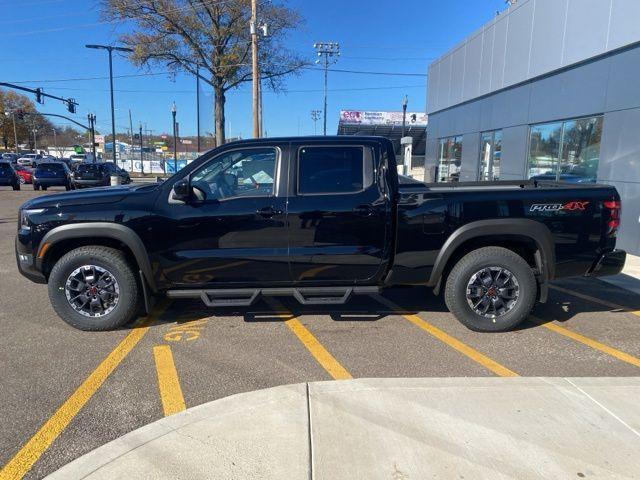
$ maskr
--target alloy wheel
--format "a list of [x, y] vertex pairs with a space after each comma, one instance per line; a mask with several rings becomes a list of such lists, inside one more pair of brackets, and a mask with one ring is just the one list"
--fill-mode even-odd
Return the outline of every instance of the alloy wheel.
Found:
[[507, 269], [502, 267], [493, 266], [486, 267], [478, 271], [471, 276], [466, 288], [466, 298], [469, 305], [476, 314], [486, 318], [493, 319], [504, 315], [513, 309], [517, 302], [519, 294], [519, 285], [516, 277]]
[[102, 267], [94, 265], [84, 265], [74, 270], [69, 276], [65, 284], [65, 293], [67, 300], [72, 308], [77, 312], [85, 316], [92, 317], [101, 317], [108, 314], [117, 306], [120, 292], [118, 283], [112, 273]]

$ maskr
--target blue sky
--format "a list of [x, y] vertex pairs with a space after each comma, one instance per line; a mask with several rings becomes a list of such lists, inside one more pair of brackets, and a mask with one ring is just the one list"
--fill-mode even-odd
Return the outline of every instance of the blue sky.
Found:
[[[306, 22], [286, 40], [289, 48], [307, 55], [310, 61], [315, 60], [314, 41], [335, 41], [341, 44], [341, 56], [335, 68], [365, 71], [425, 73], [430, 62], [506, 7], [503, 0], [408, 0], [392, 2], [381, 0], [287, 0], [287, 4], [300, 12]], [[90, 0], [0, 0], [0, 34], [3, 56], [0, 62], [0, 79], [9, 82], [26, 82], [25, 86], [43, 88], [46, 92], [76, 99], [80, 105], [75, 119], [84, 121], [89, 110], [96, 114], [98, 128], [104, 133], [110, 132], [109, 80], [55, 81], [72, 78], [103, 77], [108, 75], [107, 52], [85, 49], [87, 43], [116, 43], [118, 36], [126, 31], [126, 25], [101, 22], [97, 2]], [[196, 130], [195, 79], [180, 75], [174, 80], [166, 76], [146, 76], [115, 79], [116, 126], [119, 132], [128, 128], [130, 108], [135, 128], [142, 121], [155, 133], [168, 132], [171, 127], [170, 106], [176, 100], [181, 135], [193, 135]], [[426, 78], [413, 76], [380, 76], [334, 72], [329, 77], [328, 131], [335, 134], [339, 109], [399, 110], [402, 96], [408, 94], [410, 111], [424, 111], [426, 102]], [[264, 127], [268, 136], [313, 134], [312, 109], [322, 109], [322, 72], [310, 70], [287, 80], [287, 91], [279, 94], [265, 91], [263, 102]], [[251, 98], [250, 83], [227, 94], [227, 135], [245, 137], [251, 136]], [[114, 75], [127, 75], [141, 73], [124, 58], [115, 57]], [[39, 111], [66, 114], [65, 107], [49, 98]], [[208, 124], [202, 125], [202, 131], [213, 131], [213, 118], [207, 118]]]

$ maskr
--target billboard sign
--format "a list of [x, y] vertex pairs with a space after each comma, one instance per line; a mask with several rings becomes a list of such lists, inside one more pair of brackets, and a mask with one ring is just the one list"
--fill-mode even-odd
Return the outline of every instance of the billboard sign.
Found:
[[[340, 110], [340, 123], [346, 125], [398, 126], [402, 125], [403, 111], [372, 111], [350, 110]], [[428, 120], [427, 114], [423, 112], [406, 112], [406, 126], [427, 126]]]

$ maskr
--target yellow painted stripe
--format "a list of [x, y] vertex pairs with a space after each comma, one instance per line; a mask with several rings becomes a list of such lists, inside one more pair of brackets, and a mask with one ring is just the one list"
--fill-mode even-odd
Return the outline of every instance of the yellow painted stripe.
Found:
[[540, 325], [554, 332], [593, 348], [624, 362], [628, 363], [637, 367], [640, 367], [640, 359], [631, 355], [585, 336], [553, 323], [546, 323], [542, 320], [531, 315], [530, 318]]
[[63, 431], [114, 370], [145, 335], [150, 327], [166, 304], [164, 303], [157, 308], [158, 314], [147, 316], [126, 336], [83, 382], [76, 390], [40, 428], [2, 469], [0, 473], [0, 480], [21, 479]]
[[402, 308], [387, 299], [383, 297], [375, 296], [380, 302], [390, 307], [396, 313], [404, 318], [419, 328], [427, 332], [437, 339], [499, 376], [504, 377], [515, 377], [520, 375], [509, 369], [466, 344], [436, 327], [415, 314], [404, 313]]
[[297, 318], [293, 318], [284, 322], [287, 326], [298, 338], [309, 351], [315, 359], [329, 374], [334, 380], [351, 379], [351, 374], [333, 357], [313, 335]]
[[640, 316], [640, 310], [636, 311], [630, 309], [621, 305], [578, 292], [568, 289], [554, 285], [550, 285], [549, 287], [554, 290], [571, 295], [575, 297], [579, 298], [598, 304], [602, 305], [615, 310], [621, 310], [635, 315]]
[[163, 407], [164, 415], [167, 416], [186, 410], [186, 407], [178, 377], [178, 376], [170, 346], [166, 345], [157, 345], [153, 349], [160, 395]]

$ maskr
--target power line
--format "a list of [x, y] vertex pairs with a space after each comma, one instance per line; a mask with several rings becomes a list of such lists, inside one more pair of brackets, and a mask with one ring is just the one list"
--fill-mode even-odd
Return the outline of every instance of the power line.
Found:
[[[374, 75], [397, 76], [408, 76], [427, 77], [427, 74], [417, 73], [395, 72], [386, 72], [364, 71], [353, 70], [337, 69], [330, 69], [331, 72], [343, 73], [362, 74]], [[314, 67], [309, 66], [305, 66], [301, 68], [309, 70], [323, 71], [325, 69]]]

